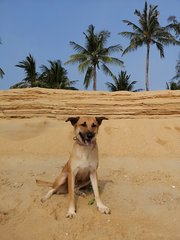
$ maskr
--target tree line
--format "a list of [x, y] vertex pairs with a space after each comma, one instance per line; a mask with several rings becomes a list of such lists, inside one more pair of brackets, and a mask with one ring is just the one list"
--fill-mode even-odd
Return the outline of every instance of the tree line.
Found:
[[[107, 75], [111, 77], [113, 82], [107, 82], [106, 85], [110, 91], [117, 91], [121, 90], [134, 91], [139, 91], [143, 89], [134, 89], [136, 81], [130, 82], [130, 75], [128, 75], [126, 71], [121, 71], [117, 76], [113, 74], [109, 66], [113, 64], [120, 67], [124, 66], [124, 62], [120, 59], [116, 57], [113, 57], [113, 53], [121, 53], [122, 56], [138, 49], [139, 47], [146, 46], [146, 52], [145, 79], [146, 91], [149, 91], [149, 57], [152, 44], [156, 47], [159, 52], [161, 58], [165, 58], [164, 47], [171, 45], [180, 45], [180, 24], [174, 16], [169, 17], [167, 26], [162, 27], [159, 22], [159, 13], [157, 5], [148, 5], [146, 1], [145, 3], [143, 11], [135, 10], [134, 14], [138, 17], [138, 25], [128, 20], [122, 20], [126, 25], [131, 28], [131, 31], [120, 32], [119, 35], [128, 39], [129, 40], [129, 44], [124, 50], [120, 44], [107, 46], [107, 42], [110, 36], [110, 31], [105, 31], [95, 32], [95, 25], [89, 25], [88, 29], [83, 34], [85, 38], [85, 42], [84, 47], [73, 41], [69, 42], [75, 52], [65, 64], [78, 64], [78, 70], [84, 74], [84, 86], [87, 90], [92, 80], [93, 84], [93, 90], [96, 90], [97, 80], [97, 70], [102, 70]], [[25, 59], [15, 66], [25, 69], [25, 78], [19, 83], [15, 84], [12, 88], [29, 87], [61, 88], [62, 89], [76, 89], [74, 86], [76, 82], [68, 79], [67, 70], [62, 65], [61, 60], [49, 61], [49, 66], [41, 65], [41, 73], [37, 73], [35, 60], [30, 53]], [[180, 89], [180, 56], [176, 66], [176, 74], [168, 84], [167, 82], [167, 89], [171, 89], [173, 90]], [[2, 77], [4, 73], [2, 69], [0, 69], [0, 76]]]

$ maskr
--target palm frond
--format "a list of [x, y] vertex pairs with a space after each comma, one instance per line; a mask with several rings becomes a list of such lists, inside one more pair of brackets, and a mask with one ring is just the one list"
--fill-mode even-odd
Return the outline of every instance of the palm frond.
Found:
[[162, 58], [166, 57], [165, 56], [164, 53], [164, 49], [163, 44], [162, 44], [159, 42], [153, 40], [153, 43], [156, 44], [157, 49], [159, 50], [160, 56]]
[[134, 40], [131, 40], [130, 45], [123, 51], [123, 55], [127, 54], [128, 53], [136, 50], [140, 47], [145, 44], [145, 42], [141, 40], [136, 39], [132, 39]]
[[134, 86], [137, 82], [138, 81], [133, 81], [128, 85], [127, 89], [128, 91], [132, 91], [134, 87]]
[[123, 50], [122, 46], [119, 44], [118, 45], [108, 46], [110, 47], [106, 48], [108, 54], [119, 52], [122, 52]]
[[70, 44], [76, 52], [81, 53], [87, 53], [87, 49], [86, 49], [80, 45], [74, 42], [75, 41], [70, 41]]
[[111, 92], [116, 91], [117, 91], [117, 87], [112, 83], [110, 82], [106, 82], [107, 87]]
[[102, 69], [105, 74], [109, 76], [114, 80], [116, 79], [116, 77], [108, 67], [104, 64], [102, 64]]
[[106, 45], [107, 41], [110, 36], [110, 32], [108, 31], [103, 30], [104, 31], [102, 31], [99, 33], [97, 35], [98, 42], [102, 45], [100, 46], [103, 47]]
[[0, 76], [2, 79], [5, 74], [4, 71], [0, 68]]
[[133, 32], [129, 32], [125, 31], [127, 32], [123, 31], [125, 32], [121, 32], [117, 34], [124, 36], [122, 37], [125, 37], [129, 39], [131, 39], [137, 36], [137, 34]]
[[126, 20], [123, 20], [123, 22], [127, 24], [127, 25], [132, 27], [132, 29], [136, 31], [138, 33], [143, 33], [142, 29], [138, 26], [130, 21]]
[[90, 56], [86, 54], [82, 53], [78, 53], [80, 54], [75, 54], [70, 56], [70, 60], [67, 61], [63, 64], [65, 65], [70, 64], [74, 64], [79, 63], [79, 64], [83, 62], [84, 61], [85, 61], [90, 58]]
[[88, 59], [79, 64], [78, 69], [80, 72], [84, 73], [85, 69], [86, 71], [87, 69], [91, 64], [91, 60]]
[[180, 41], [176, 40], [176, 39], [171, 33], [166, 30], [166, 28], [157, 28], [155, 32], [154, 30], [153, 36], [153, 40], [154, 39], [160, 42], [164, 45], [166, 46], [171, 45], [180, 45]]
[[124, 62], [118, 58], [112, 57], [111, 56], [111, 60], [110, 64], [117, 65], [121, 67], [124, 67]]

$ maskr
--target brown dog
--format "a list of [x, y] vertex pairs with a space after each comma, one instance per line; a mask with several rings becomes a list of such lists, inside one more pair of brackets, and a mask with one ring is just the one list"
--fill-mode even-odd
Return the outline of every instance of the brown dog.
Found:
[[[103, 213], [107, 214], [111, 213], [110, 212], [109, 208], [104, 205], [101, 200], [99, 195], [97, 174], [98, 162], [98, 149], [96, 141], [96, 136], [98, 132], [98, 129], [102, 122], [102, 120], [108, 120], [104, 117], [70, 117], [65, 121], [68, 122], [69, 120], [74, 127], [75, 133], [73, 149], [68, 162], [67, 162], [59, 176], [55, 180], [53, 184], [49, 184], [53, 188], [40, 200], [43, 202], [50, 198], [53, 194], [58, 193], [64, 193], [69, 192], [69, 207], [67, 215], [68, 218], [72, 218], [76, 215], [74, 193], [80, 193], [80, 189], [86, 186], [91, 182], [93, 189], [98, 210]], [[37, 183], [43, 183], [47, 184], [49, 183], [40, 180], [36, 180]]]

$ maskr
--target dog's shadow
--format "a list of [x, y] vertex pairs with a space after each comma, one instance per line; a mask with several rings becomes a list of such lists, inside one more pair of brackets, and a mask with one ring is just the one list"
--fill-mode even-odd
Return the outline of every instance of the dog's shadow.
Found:
[[104, 191], [106, 184], [111, 183], [112, 185], [113, 181], [111, 180], [99, 180], [98, 183], [99, 190], [100, 194]]

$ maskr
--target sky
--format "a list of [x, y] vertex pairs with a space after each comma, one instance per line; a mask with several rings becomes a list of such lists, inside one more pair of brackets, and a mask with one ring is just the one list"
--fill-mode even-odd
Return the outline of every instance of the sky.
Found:
[[[9, 89], [9, 87], [20, 81], [25, 77], [23, 69], [14, 66], [26, 58], [30, 53], [36, 61], [37, 71], [40, 72], [40, 66], [43, 64], [48, 66], [48, 60], [55, 60], [59, 59], [63, 63], [69, 60], [69, 55], [76, 54], [68, 42], [73, 41], [83, 46], [85, 42], [83, 32], [85, 32], [90, 24], [95, 25], [95, 33], [104, 30], [110, 31], [111, 35], [107, 42], [107, 46], [121, 44], [124, 49], [128, 46], [130, 41], [117, 34], [123, 31], [131, 31], [131, 28], [124, 24], [121, 20], [126, 19], [138, 25], [138, 18], [134, 14], [135, 9], [142, 11], [144, 7], [144, 0], [0, 0], [0, 37], [1, 41], [0, 50], [0, 66], [6, 74], [0, 81], [0, 90]], [[166, 82], [169, 82], [175, 74], [175, 68], [178, 58], [179, 46], [173, 46], [165, 47], [165, 58], [161, 59], [158, 50], [152, 45], [150, 53], [150, 67], [149, 72], [150, 90], [161, 90], [166, 89]], [[120, 53], [112, 56], [120, 58], [124, 63], [124, 68], [110, 66], [110, 68], [115, 75], [122, 70], [127, 72], [131, 76], [130, 81], [138, 81], [135, 87], [145, 89], [145, 70], [146, 48], [143, 47], [122, 57]], [[180, 0], [148, 0], [148, 4], [158, 5], [158, 9], [160, 13], [159, 21], [162, 26], [167, 25], [167, 17], [175, 15], [179, 22], [180, 14]], [[78, 80], [76, 87], [81, 90], [84, 90], [83, 82], [84, 74], [79, 73], [76, 65], [63, 65], [68, 72], [68, 76], [70, 80]], [[106, 91], [107, 87], [105, 83], [113, 80], [99, 71], [97, 73], [97, 90], [102, 91]], [[92, 91], [92, 85], [87, 89]]]

